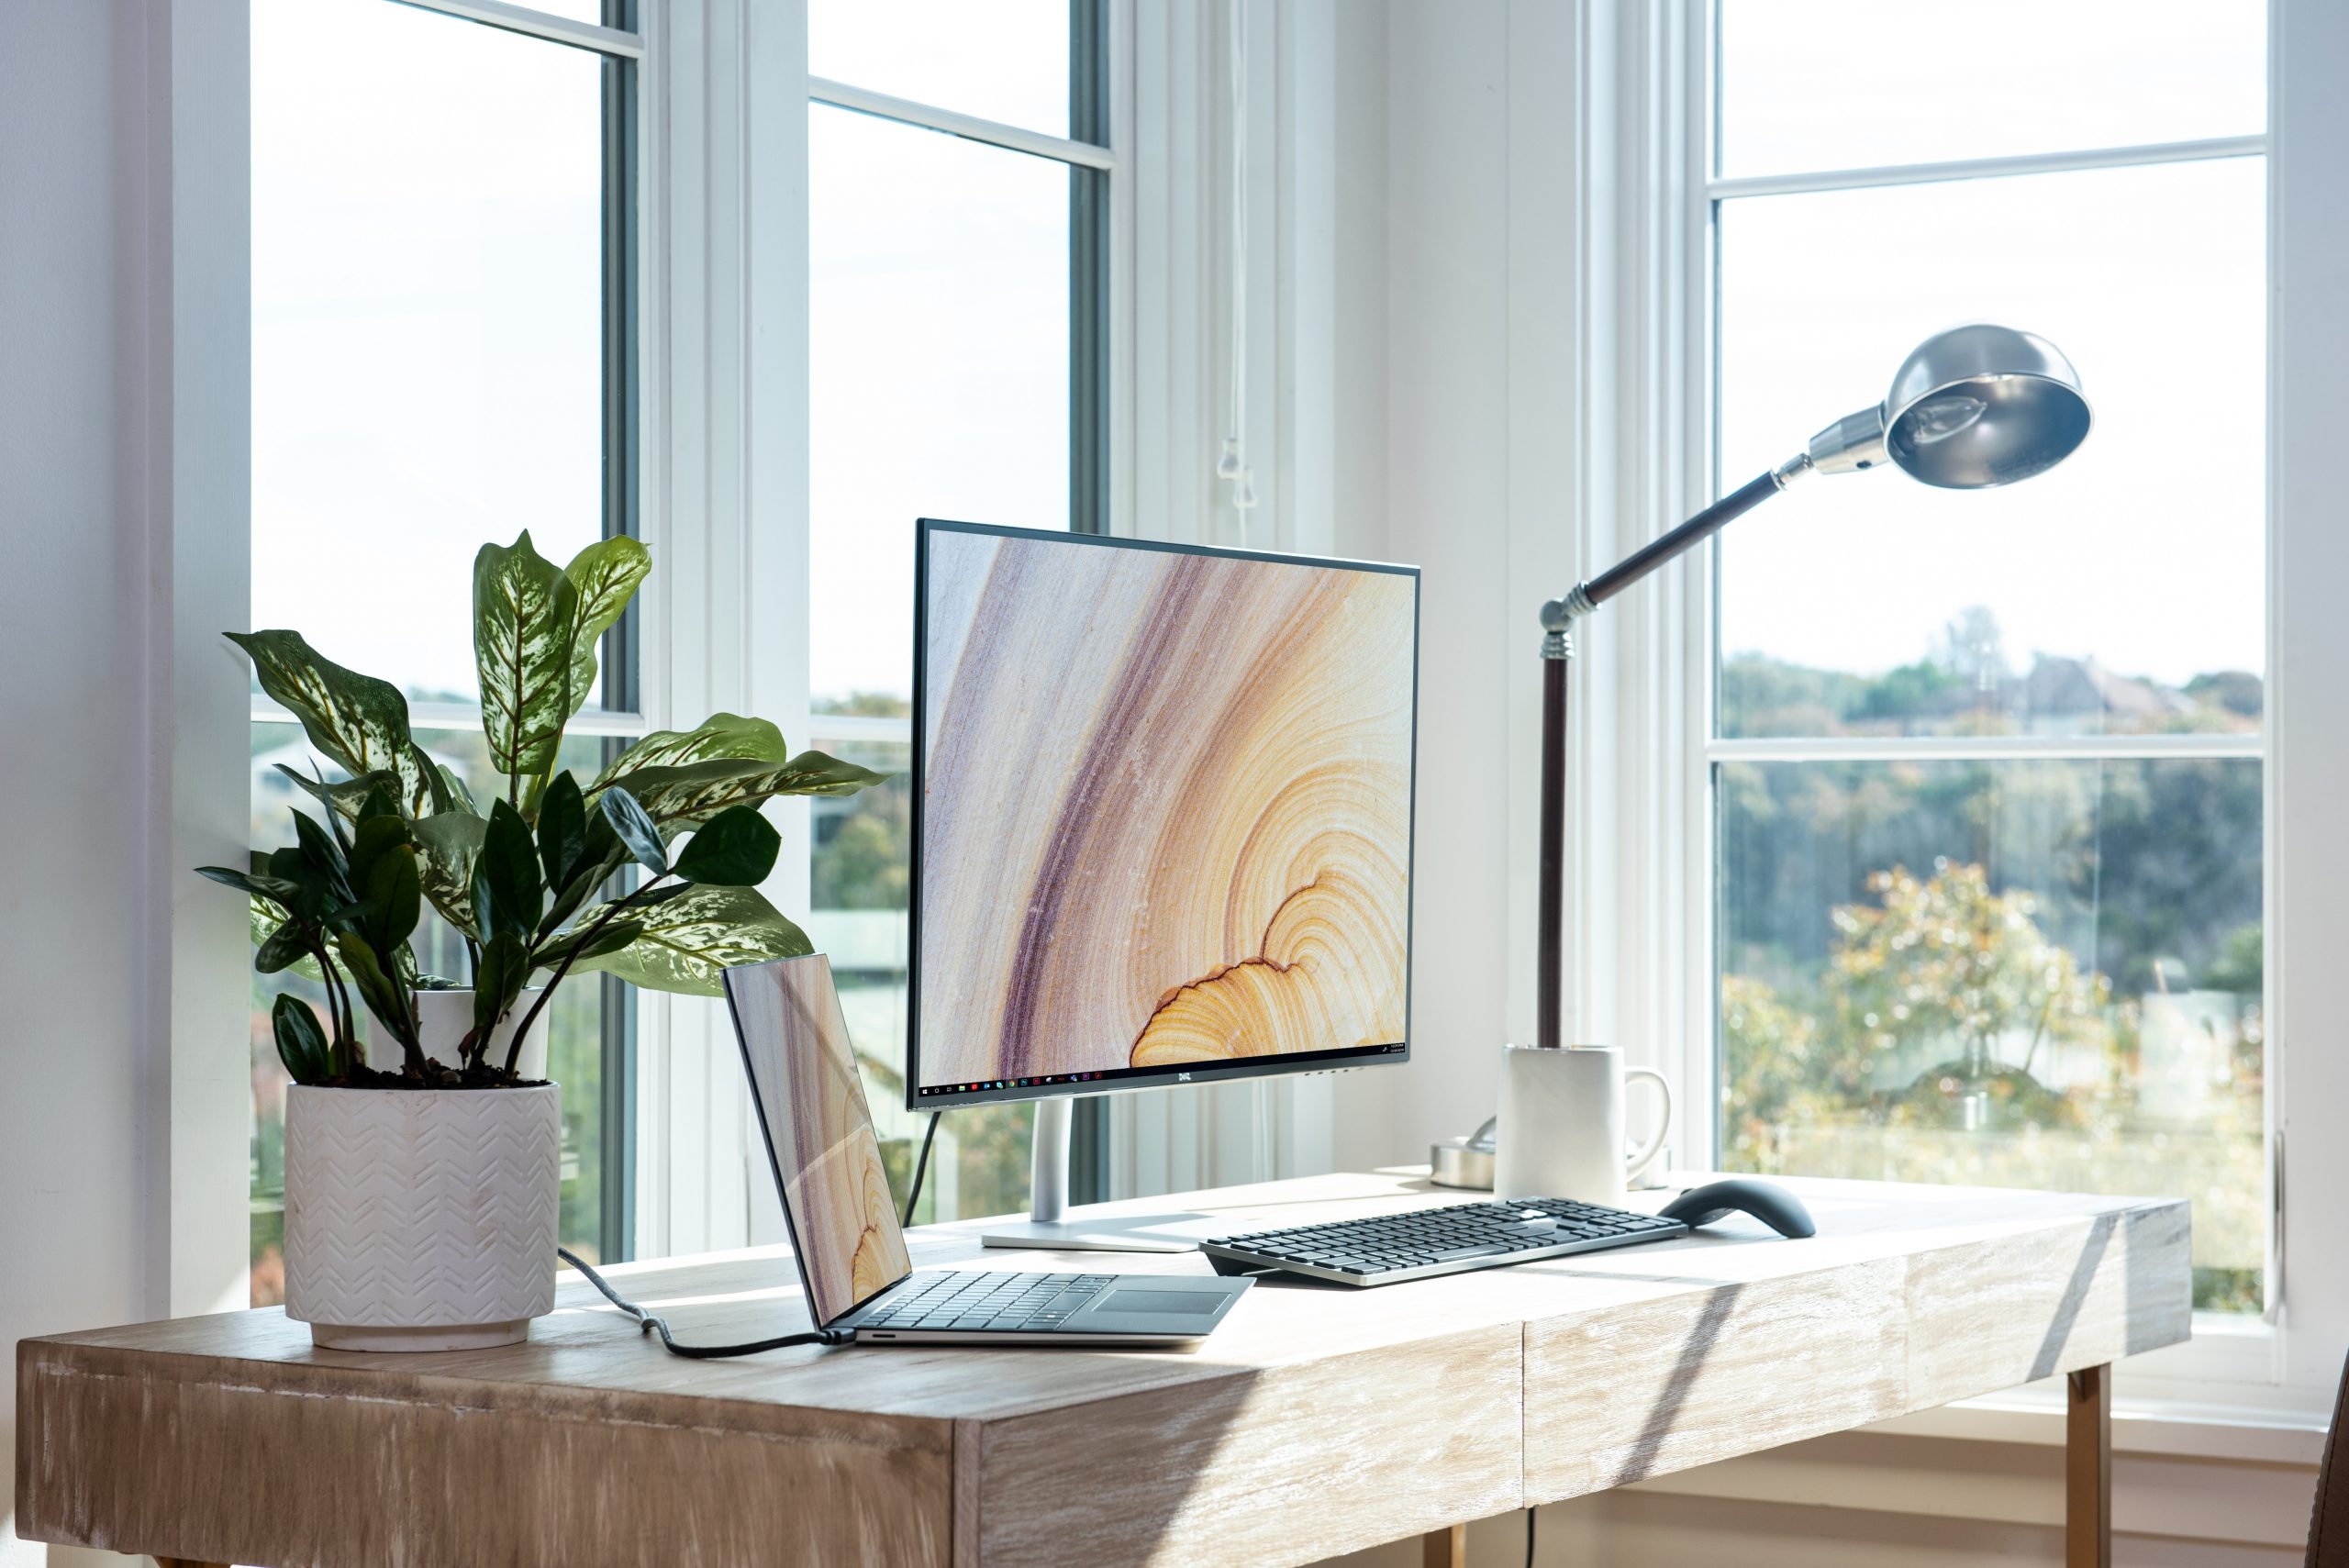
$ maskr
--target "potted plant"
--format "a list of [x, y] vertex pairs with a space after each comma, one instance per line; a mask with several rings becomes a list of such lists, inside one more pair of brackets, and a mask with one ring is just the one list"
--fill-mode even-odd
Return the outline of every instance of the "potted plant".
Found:
[[[560, 1088], [542, 1080], [545, 1008], [567, 977], [599, 970], [658, 990], [717, 995], [723, 966], [809, 952], [807, 936], [754, 889], [773, 867], [780, 840], [758, 807], [779, 795], [851, 795], [884, 776], [816, 751], [790, 754], [773, 723], [720, 713], [691, 730], [649, 734], [584, 784], [555, 764], [564, 729], [596, 681], [597, 639], [618, 619], [650, 570], [650, 556], [635, 539], [604, 539], [560, 569], [538, 556], [526, 531], [512, 547], [484, 546], [474, 565], [474, 642], [489, 758], [507, 785], [484, 812], [460, 778], [414, 742], [399, 689], [331, 663], [292, 630], [229, 634], [252, 660], [262, 688], [298, 717], [314, 749], [343, 772], [341, 779], [284, 772], [319, 804], [317, 816], [295, 813], [295, 841], [234, 867], [199, 868], [249, 895], [260, 973], [298, 970], [324, 987], [326, 1018], [289, 992], [272, 1009], [275, 1043], [294, 1083], [286, 1096], [286, 1310], [330, 1349], [446, 1349], [513, 1342], [552, 1304], [559, 1193]], [[429, 905], [463, 938], [471, 986], [420, 972], [411, 941]], [[361, 1040], [360, 1006], [373, 1018], [372, 1040]]]

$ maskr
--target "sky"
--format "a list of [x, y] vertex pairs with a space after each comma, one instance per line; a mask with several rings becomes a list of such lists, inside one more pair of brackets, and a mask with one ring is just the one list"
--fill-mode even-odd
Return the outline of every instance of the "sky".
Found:
[[[1723, 535], [1722, 647], [1870, 673], [1922, 657], [1940, 626], [1973, 604], [1996, 613], [2016, 662], [2044, 650], [2165, 679], [2263, 665], [2264, 170], [2256, 159], [1726, 203], [1721, 216], [1720, 455], [1725, 487], [1779, 461], [1831, 419], [1878, 399], [1908, 348], [1941, 326], [1986, 317], [2044, 333], [2074, 358], [2098, 417], [2087, 445], [2051, 475], [2000, 493], [1938, 494], [1887, 472], [1814, 482]], [[254, 8], [254, 622], [301, 628], [328, 656], [410, 687], [471, 692], [469, 564], [478, 543], [530, 529], [541, 553], [564, 561], [600, 529], [599, 66], [591, 56], [378, 0], [257, 0]], [[812, 659], [818, 695], [909, 683], [911, 519], [925, 515], [1056, 528], [1067, 523], [1067, 171], [1054, 162], [812, 106]], [[1972, 0], [1964, 7], [1878, 0], [1724, 0], [1721, 157], [1726, 175], [2245, 133], [2264, 123], [2262, 6], [2250, 0]], [[813, 0], [811, 71], [1052, 133], [1066, 133], [1066, 6], [1058, 0]], [[548, 0], [545, 9], [587, 17], [597, 0]]]

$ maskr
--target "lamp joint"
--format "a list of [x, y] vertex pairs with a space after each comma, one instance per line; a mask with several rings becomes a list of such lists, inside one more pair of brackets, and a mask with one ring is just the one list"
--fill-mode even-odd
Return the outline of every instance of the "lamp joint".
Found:
[[1589, 595], [1587, 583], [1578, 584], [1563, 597], [1545, 602], [1541, 615], [1545, 635], [1542, 645], [1542, 658], [1554, 660], [1570, 659], [1574, 656], [1573, 628], [1576, 620], [1597, 607]]

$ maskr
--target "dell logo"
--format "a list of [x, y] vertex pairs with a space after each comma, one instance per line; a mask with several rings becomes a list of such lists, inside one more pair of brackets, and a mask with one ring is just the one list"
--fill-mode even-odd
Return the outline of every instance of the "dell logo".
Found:
[[1192, 1081], [1192, 1074], [1186, 1071], [1177, 1073], [1176, 1083], [1188, 1083]]

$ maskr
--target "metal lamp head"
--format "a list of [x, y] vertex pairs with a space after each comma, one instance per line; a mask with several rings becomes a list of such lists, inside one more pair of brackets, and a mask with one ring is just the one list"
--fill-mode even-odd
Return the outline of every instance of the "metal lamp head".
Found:
[[1942, 488], [1982, 488], [2034, 477], [2069, 456], [2087, 435], [2092, 418], [2075, 368], [2053, 344], [2036, 335], [1987, 323], [1952, 328], [1926, 340], [1905, 359], [1883, 404], [1843, 417], [1814, 437], [1809, 448], [1809, 467], [1825, 473], [1865, 471], [1888, 461], [1917, 479]]

